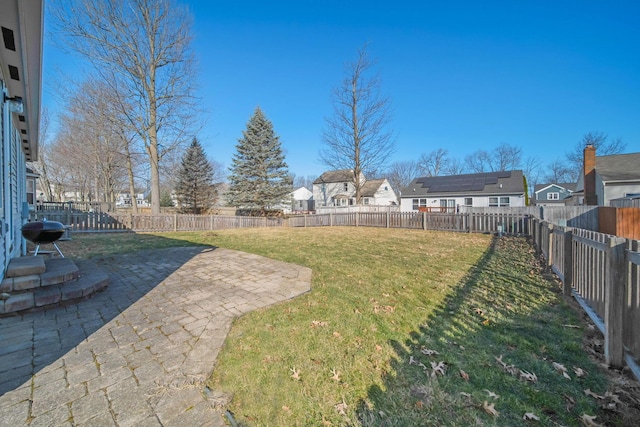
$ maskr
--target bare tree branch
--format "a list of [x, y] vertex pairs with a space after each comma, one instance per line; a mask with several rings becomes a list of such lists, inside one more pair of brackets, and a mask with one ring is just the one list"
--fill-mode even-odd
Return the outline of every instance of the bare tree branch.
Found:
[[352, 170], [356, 189], [356, 204], [361, 202], [361, 191], [365, 181], [361, 179], [362, 172], [379, 170], [394, 151], [394, 137], [388, 127], [391, 119], [390, 100], [380, 94], [380, 81], [375, 77], [368, 78], [367, 73], [373, 66], [367, 52], [366, 44], [358, 53], [356, 61], [347, 65], [345, 71], [346, 76], [342, 83], [334, 92], [334, 115], [326, 119], [326, 126], [322, 136], [325, 146], [320, 152], [320, 159], [326, 165], [336, 170], [346, 169]]

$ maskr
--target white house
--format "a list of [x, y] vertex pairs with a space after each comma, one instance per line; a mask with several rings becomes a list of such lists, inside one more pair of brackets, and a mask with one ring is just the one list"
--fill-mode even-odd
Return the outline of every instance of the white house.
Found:
[[444, 212], [455, 212], [460, 206], [475, 207], [525, 206], [525, 192], [523, 174], [521, 170], [508, 171], [416, 178], [401, 192], [401, 212], [419, 211]]
[[[313, 182], [313, 196], [315, 207], [318, 208], [328, 206], [347, 206], [355, 204], [356, 189], [353, 170], [338, 170], [325, 172]], [[364, 183], [361, 190], [362, 204], [371, 205], [389, 205], [397, 203], [397, 197], [387, 179], [367, 180], [361, 172], [359, 181]]]
[[299, 212], [308, 212], [314, 210], [314, 205], [313, 194], [310, 190], [305, 187], [300, 187], [292, 192], [290, 195], [291, 197], [291, 205], [284, 209], [284, 213]]
[[366, 181], [362, 189], [362, 204], [367, 205], [397, 205], [397, 195], [386, 178]]
[[[0, 25], [2, 29], [2, 40], [0, 44], [0, 87], [2, 94], [0, 98], [0, 174], [2, 181], [0, 187], [0, 245], [3, 249], [0, 261], [3, 276], [10, 260], [26, 252], [26, 248], [20, 229], [29, 217], [29, 205], [27, 197], [27, 176], [26, 161], [37, 161], [41, 94], [43, 18], [43, 0], [32, 0], [28, 2], [16, 0], [0, 0]], [[28, 188], [32, 194], [34, 189]]]

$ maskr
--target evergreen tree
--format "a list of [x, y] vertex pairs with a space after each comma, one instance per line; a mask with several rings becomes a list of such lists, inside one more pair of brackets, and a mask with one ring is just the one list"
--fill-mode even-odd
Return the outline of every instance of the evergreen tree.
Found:
[[181, 161], [181, 166], [178, 171], [175, 192], [177, 197], [179, 210], [183, 213], [190, 213], [199, 214], [211, 207], [215, 201], [216, 193], [213, 187], [213, 167], [207, 159], [203, 149], [197, 138], [194, 137], [191, 144], [186, 151]]
[[258, 209], [266, 209], [271, 208], [283, 202], [291, 191], [292, 184], [279, 139], [273, 130], [273, 126], [259, 107], [257, 107], [236, 147], [237, 153], [233, 156], [229, 179], [229, 189], [226, 196], [230, 206]]

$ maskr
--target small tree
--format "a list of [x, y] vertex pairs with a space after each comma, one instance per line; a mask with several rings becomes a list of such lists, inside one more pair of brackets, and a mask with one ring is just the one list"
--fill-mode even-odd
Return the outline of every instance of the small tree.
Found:
[[185, 153], [182, 159], [180, 168], [178, 172], [177, 181], [175, 190], [178, 201], [179, 212], [199, 214], [212, 206], [215, 201], [216, 194], [213, 185], [213, 170], [212, 166], [207, 159], [203, 149], [197, 138], [194, 137], [191, 144]]
[[229, 188], [226, 194], [229, 205], [239, 207], [265, 210], [280, 204], [287, 199], [288, 194], [291, 190], [292, 183], [278, 137], [273, 130], [273, 126], [259, 107], [257, 107], [236, 147], [238, 152], [233, 156], [229, 179]]

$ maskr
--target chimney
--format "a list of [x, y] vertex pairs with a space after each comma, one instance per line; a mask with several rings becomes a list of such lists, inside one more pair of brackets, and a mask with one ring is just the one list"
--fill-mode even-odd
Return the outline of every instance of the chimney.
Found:
[[598, 204], [596, 192], [596, 178], [595, 174], [596, 158], [596, 148], [591, 144], [587, 144], [584, 150], [584, 205], [596, 205]]

